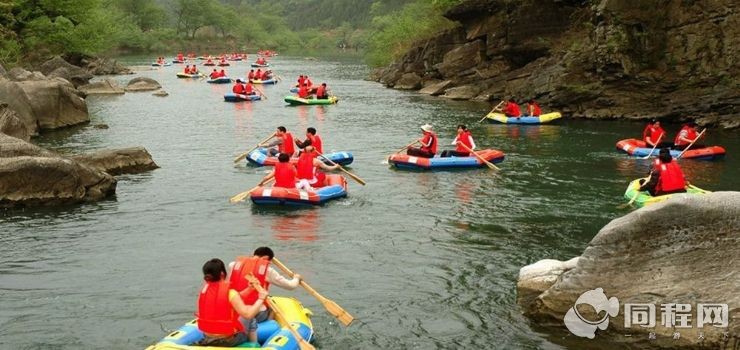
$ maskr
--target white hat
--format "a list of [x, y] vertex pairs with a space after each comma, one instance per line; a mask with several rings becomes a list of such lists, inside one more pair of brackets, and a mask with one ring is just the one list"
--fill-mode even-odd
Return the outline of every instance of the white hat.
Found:
[[425, 124], [421, 126], [421, 129], [426, 132], [432, 132], [432, 126], [428, 124]]

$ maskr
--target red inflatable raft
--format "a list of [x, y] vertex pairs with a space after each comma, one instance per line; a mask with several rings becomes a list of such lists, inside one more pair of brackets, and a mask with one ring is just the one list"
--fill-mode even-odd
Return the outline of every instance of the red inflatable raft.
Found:
[[[617, 142], [616, 147], [618, 150], [626, 153], [632, 156], [639, 157], [645, 157], [650, 154], [653, 157], [657, 157], [660, 149], [654, 149], [643, 141], [635, 139], [627, 139]], [[707, 146], [709, 147], [697, 148], [691, 148], [684, 153], [681, 157], [683, 159], [711, 160], [718, 159], [724, 157], [726, 151], [723, 147], [717, 146]], [[682, 150], [675, 150], [671, 149], [671, 155], [675, 158], [681, 154]]]
[[251, 192], [251, 200], [256, 204], [300, 206], [311, 205], [319, 205], [333, 199], [345, 197], [347, 194], [347, 184], [346, 180], [343, 176], [335, 174], [327, 174], [325, 186], [309, 191], [301, 190], [293, 188], [271, 187], [259, 187]]

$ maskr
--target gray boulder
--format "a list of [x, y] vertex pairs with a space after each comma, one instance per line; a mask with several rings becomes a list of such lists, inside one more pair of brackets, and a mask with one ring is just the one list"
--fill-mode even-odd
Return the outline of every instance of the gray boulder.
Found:
[[96, 58], [89, 60], [82, 60], [86, 64], [85, 66], [89, 73], [96, 75], [111, 75], [130, 74], [134, 73], [127, 67], [122, 65], [115, 60], [110, 58]]
[[54, 129], [89, 122], [89, 116], [85, 100], [77, 94], [77, 92], [71, 84], [60, 80], [44, 80], [42, 81], [25, 81], [17, 83], [24, 91], [31, 106], [36, 122], [40, 129]]
[[421, 88], [421, 77], [415, 73], [407, 73], [402, 75], [400, 79], [395, 83], [394, 88], [404, 90], [416, 90]]
[[19, 67], [15, 67], [10, 70], [7, 74], [10, 79], [17, 82], [24, 81], [34, 81], [47, 79], [42, 73], [37, 71], [31, 72]]
[[480, 92], [480, 88], [470, 85], [465, 85], [457, 87], [450, 88], [445, 90], [445, 94], [441, 96], [443, 97], [455, 100], [468, 100], [474, 97]]
[[30, 135], [26, 126], [21, 120], [17, 113], [14, 110], [10, 109], [7, 103], [0, 103], [0, 134], [4, 134], [26, 141], [30, 141]]
[[127, 87], [126, 85], [125, 91], [129, 92], [146, 91], [151, 91], [160, 89], [161, 85], [155, 80], [150, 78], [144, 77], [137, 77], [128, 82]]
[[134, 147], [123, 149], [105, 150], [92, 153], [73, 156], [71, 158], [76, 161], [98, 170], [106, 172], [112, 175], [138, 173], [153, 170], [160, 167], [153, 161], [152, 157], [144, 147]]
[[16, 114], [19, 119], [25, 126], [29, 134], [33, 136], [38, 134], [38, 126], [36, 117], [31, 107], [31, 103], [23, 89], [19, 85], [18, 83], [0, 78], [0, 103], [6, 103]]
[[168, 94], [165, 90], [160, 89], [160, 90], [155, 91], [152, 95], [160, 97], [164, 97], [169, 96], [169, 92]]
[[[740, 266], [740, 192], [717, 192], [701, 196], [682, 195], [635, 211], [609, 223], [594, 237], [572, 269], [566, 269], [551, 285], [531, 283], [521, 279], [518, 284], [530, 286], [521, 293], [532, 293], [542, 289], [536, 298], [518, 298], [526, 315], [541, 323], [562, 327], [565, 316], [584, 292], [601, 288], [608, 298], [616, 297], [620, 304], [617, 316], [612, 315], [606, 330], [597, 331], [596, 337], [610, 343], [632, 343], [645, 348], [693, 349], [698, 348], [725, 348], [734, 341], [725, 337], [725, 332], [734, 335], [740, 334], [740, 324], [737, 319], [740, 303], [740, 279], [736, 276]], [[712, 326], [697, 327], [699, 303], [717, 303], [729, 305], [729, 325], [726, 329]], [[625, 303], [655, 304], [656, 316], [655, 327], [625, 326]], [[690, 304], [690, 328], [677, 328], [661, 323], [662, 304]], [[597, 321], [603, 314], [597, 316], [592, 308], [578, 308], [584, 318]], [[648, 332], [654, 332], [657, 339], [647, 342]], [[680, 339], [674, 339], [675, 331], [680, 332]], [[704, 341], [699, 336], [699, 332], [703, 333]]]
[[93, 76], [86, 70], [69, 63], [59, 56], [56, 56], [51, 59], [43, 63], [40, 67], [40, 72], [49, 77], [60, 77], [72, 83], [76, 87], [87, 84]]
[[124, 94], [125, 92], [123, 88], [118, 85], [118, 83], [111, 79], [104, 79], [106, 80], [94, 82], [80, 87], [78, 89], [88, 95], [93, 94]]
[[58, 156], [57, 154], [18, 138], [7, 135], [3, 133], [0, 133], [0, 158], [9, 158], [22, 156], [43, 157], [53, 157]]
[[451, 86], [452, 82], [451, 80], [447, 80], [440, 82], [426, 86], [420, 90], [419, 89], [419, 93], [435, 96], [443, 94], [448, 87]]

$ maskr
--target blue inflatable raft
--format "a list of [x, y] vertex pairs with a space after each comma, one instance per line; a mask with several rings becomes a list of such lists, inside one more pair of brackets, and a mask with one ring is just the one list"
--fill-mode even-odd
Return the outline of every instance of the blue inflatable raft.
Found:
[[219, 77], [219, 78], [207, 80], [207, 83], [216, 84], [224, 84], [231, 83], [232, 81], [232, 79], [228, 77]]
[[[258, 148], [249, 153], [246, 158], [249, 163], [258, 166], [274, 166], [278, 161], [277, 157], [267, 155], [267, 149], [263, 148]], [[324, 157], [319, 157], [328, 165], [332, 164], [325, 159], [327, 159], [335, 163], [343, 166], [351, 164], [353, 161], [353, 156], [351, 152], [333, 152], [324, 154]], [[291, 158], [291, 163], [295, 164], [299, 158], [296, 157]]]
[[224, 93], [224, 100], [227, 102], [233, 102], [252, 101], [261, 100], [261, 96], [254, 94], [256, 95], [247, 95], [230, 93], [226, 93], [225, 95]]
[[330, 174], [326, 176], [326, 186], [318, 188], [312, 191], [301, 190], [294, 188], [268, 187], [258, 187], [252, 191], [250, 197], [253, 203], [260, 205], [277, 205], [300, 206], [310, 206], [323, 204], [330, 200], [347, 197], [347, 183], [345, 178], [340, 175], [334, 174]]

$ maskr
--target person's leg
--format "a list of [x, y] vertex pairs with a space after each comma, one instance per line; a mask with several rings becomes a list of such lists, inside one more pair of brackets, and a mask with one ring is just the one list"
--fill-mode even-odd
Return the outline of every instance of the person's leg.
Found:
[[422, 153], [420, 149], [414, 147], [411, 147], [407, 148], [407, 155], [412, 156], [421, 156]]
[[466, 157], [470, 156], [470, 153], [468, 152], [463, 152], [453, 151], [450, 153], [452, 153], [451, 155], [455, 157]]
[[436, 155], [434, 153], [422, 151], [420, 149], [420, 157], [428, 158], [432, 158]]
[[447, 150], [443, 150], [439, 156], [443, 158], [452, 156], [452, 152], [454, 152], [455, 151]]

